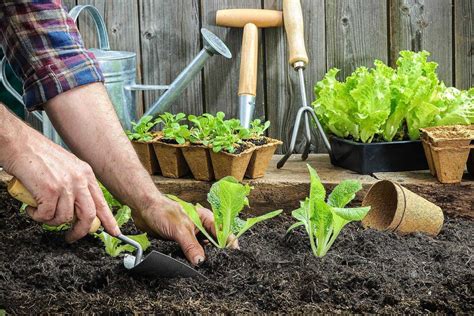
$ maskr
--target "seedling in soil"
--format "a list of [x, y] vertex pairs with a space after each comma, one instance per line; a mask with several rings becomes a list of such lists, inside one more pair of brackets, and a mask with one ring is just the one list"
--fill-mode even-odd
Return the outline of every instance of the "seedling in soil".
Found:
[[130, 140], [133, 141], [149, 142], [153, 139], [153, 135], [151, 131], [151, 129], [156, 125], [156, 121], [152, 121], [152, 116], [144, 116], [138, 123], [134, 122], [130, 123], [132, 124], [132, 131], [126, 131], [126, 133]]
[[159, 116], [155, 123], [163, 123], [162, 134], [163, 132], [163, 139], [166, 140], [176, 141], [176, 143], [180, 144], [184, 144], [190, 136], [190, 132], [187, 125], [182, 125], [181, 122], [185, 119], [186, 115], [183, 113], [179, 113], [175, 115], [170, 113], [166, 112]]
[[249, 130], [241, 126], [240, 121], [237, 119], [224, 120], [224, 113], [219, 112], [216, 118], [215, 134], [211, 141], [212, 148], [215, 153], [219, 152], [224, 150], [230, 153], [235, 153], [237, 148], [242, 145], [243, 139], [247, 138], [249, 134]]
[[251, 122], [250, 123], [249, 134], [248, 138], [253, 139], [257, 139], [263, 136], [265, 131], [269, 128], [270, 124], [270, 121], [266, 121], [264, 124], [260, 119], [256, 119]]
[[324, 257], [345, 225], [353, 221], [361, 221], [366, 215], [371, 207], [345, 208], [345, 206], [353, 200], [356, 193], [362, 189], [360, 182], [353, 180], [345, 180], [337, 185], [325, 201], [326, 197], [326, 191], [316, 171], [307, 164], [310, 175], [310, 195], [305, 200], [300, 202], [300, 207], [292, 212], [292, 216], [298, 221], [290, 227], [287, 233], [300, 226], [304, 226], [309, 237], [312, 251], [315, 256]]
[[213, 184], [208, 195], [208, 202], [210, 203], [214, 216], [217, 241], [212, 238], [204, 228], [197, 211], [195, 207], [201, 207], [199, 204], [193, 205], [182, 200], [175, 196], [168, 196], [172, 199], [180, 204], [189, 217], [198, 228], [212, 244], [219, 248], [227, 248], [235, 239], [231, 238], [233, 233], [237, 239], [244, 233], [257, 223], [277, 216], [283, 211], [281, 210], [276, 210], [260, 216], [243, 220], [238, 217], [239, 214], [245, 206], [249, 206], [248, 196], [252, 188], [248, 184], [244, 185], [240, 183], [233, 177], [226, 177]]
[[189, 139], [191, 143], [196, 144], [201, 144], [207, 146], [215, 133], [216, 121], [216, 117], [210, 114], [206, 113], [201, 116], [189, 115], [188, 119], [193, 125], [190, 131]]

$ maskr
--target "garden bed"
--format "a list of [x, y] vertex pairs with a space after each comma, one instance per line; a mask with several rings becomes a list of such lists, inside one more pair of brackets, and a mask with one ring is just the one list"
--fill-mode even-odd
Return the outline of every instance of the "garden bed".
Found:
[[[88, 237], [73, 245], [66, 245], [60, 235], [43, 232], [40, 226], [24, 216], [18, 214], [18, 203], [10, 198], [4, 189], [0, 190], [0, 308], [12, 313], [31, 314], [42, 312], [122, 312], [153, 311], [165, 314], [173, 312], [305, 312], [347, 312], [424, 313], [429, 312], [474, 313], [473, 292], [474, 276], [472, 269], [474, 227], [469, 219], [447, 217], [443, 230], [436, 239], [422, 235], [401, 236], [364, 229], [358, 224], [351, 224], [344, 230], [327, 256], [321, 259], [312, 256], [305, 233], [299, 229], [284, 239], [286, 229], [292, 222], [288, 214], [257, 225], [240, 240], [242, 251], [222, 251], [207, 245], [208, 260], [198, 269], [209, 279], [186, 279], [162, 280], [132, 279], [123, 268], [121, 259], [106, 256], [99, 240]], [[174, 243], [153, 240], [152, 248], [182, 259], [182, 254]], [[127, 232], [131, 232], [135, 229], [130, 225]]]

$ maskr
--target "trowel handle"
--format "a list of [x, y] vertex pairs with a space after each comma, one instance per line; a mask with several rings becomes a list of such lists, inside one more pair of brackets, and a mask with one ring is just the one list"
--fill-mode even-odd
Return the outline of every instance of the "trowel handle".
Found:
[[[32, 195], [26, 188], [18, 179], [14, 177], [13, 179], [9, 181], [7, 190], [11, 196], [19, 201], [28, 205], [36, 208], [38, 205], [35, 199]], [[95, 217], [88, 233], [94, 233], [98, 230], [101, 225], [101, 220], [97, 217]]]
[[247, 23], [244, 27], [241, 52], [241, 57], [239, 86], [238, 95], [249, 95], [256, 96], [257, 82], [257, 73], [258, 65], [257, 67], [258, 55], [258, 29], [256, 25], [251, 23]]
[[304, 37], [304, 26], [302, 10], [300, 0], [283, 0], [283, 9], [284, 23], [288, 42], [289, 56], [289, 62], [294, 68], [296, 63], [303, 63], [303, 67], [307, 64], [309, 60], [307, 54], [305, 46]]

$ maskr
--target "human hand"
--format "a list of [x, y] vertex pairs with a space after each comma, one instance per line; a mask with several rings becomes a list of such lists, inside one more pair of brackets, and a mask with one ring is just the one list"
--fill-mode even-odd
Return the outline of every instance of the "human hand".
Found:
[[[199, 231], [182, 209], [179, 204], [165, 197], [161, 197], [149, 207], [140, 212], [134, 212], [133, 216], [135, 224], [139, 229], [148, 233], [165, 239], [177, 241], [186, 257], [194, 266], [202, 263], [205, 259], [204, 249], [197, 240], [196, 235]], [[197, 210], [204, 228], [215, 236], [216, 234], [213, 215], [211, 211], [202, 207], [198, 207]], [[230, 248], [238, 249], [239, 245], [237, 240], [233, 235]]]
[[4, 163], [6, 171], [16, 176], [30, 192], [37, 203], [37, 207], [27, 207], [26, 211], [33, 220], [53, 226], [73, 222], [72, 227], [66, 235], [67, 242], [73, 242], [85, 236], [88, 232], [96, 215], [100, 219], [105, 229], [112, 235], [118, 235], [120, 231], [114, 218], [107, 205], [90, 166], [73, 155], [36, 132], [32, 131], [23, 140]]

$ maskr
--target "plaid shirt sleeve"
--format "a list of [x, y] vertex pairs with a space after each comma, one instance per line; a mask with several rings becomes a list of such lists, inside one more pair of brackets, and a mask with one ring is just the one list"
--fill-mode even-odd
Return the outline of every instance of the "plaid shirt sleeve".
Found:
[[41, 110], [44, 103], [59, 94], [75, 87], [95, 82], [102, 82], [104, 79], [94, 55], [85, 49], [81, 37], [73, 20], [69, 17], [60, 0], [46, 1], [2, 0], [0, 4], [0, 40], [8, 60], [14, 71], [23, 81], [24, 94], [23, 99], [26, 106], [30, 111]]

